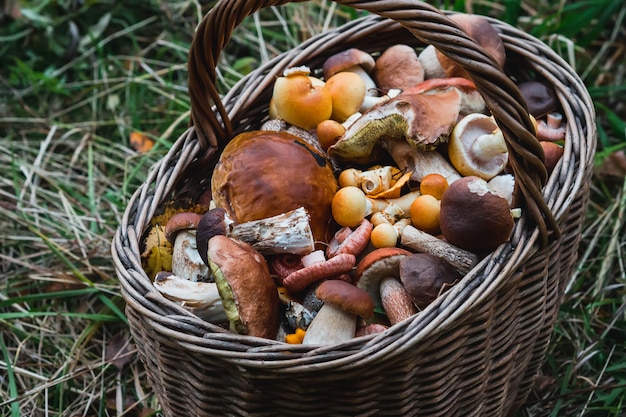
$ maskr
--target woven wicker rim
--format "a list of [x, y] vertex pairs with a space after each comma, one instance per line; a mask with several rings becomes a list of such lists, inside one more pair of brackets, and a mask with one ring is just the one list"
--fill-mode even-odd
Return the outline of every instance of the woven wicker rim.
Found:
[[[247, 110], [266, 100], [267, 96], [250, 94], [268, 86], [271, 73], [280, 73], [284, 68], [299, 64], [307, 54], [287, 53], [259, 69], [259, 74], [244, 79], [222, 100], [206, 92], [215, 86], [210, 83], [203, 88], [192, 88], [192, 64], [201, 66], [195, 52], [201, 47], [196, 42], [190, 57], [190, 85], [193, 102], [207, 96], [214, 105], [213, 121], [204, 120], [198, 107], [192, 109], [195, 126], [179, 139], [165, 158], [157, 165], [144, 185], [133, 196], [114, 242], [113, 255], [116, 268], [120, 273], [122, 288], [129, 305], [147, 317], [157, 331], [176, 340], [186, 349], [221, 356], [245, 366], [275, 368], [283, 372], [308, 372], [324, 369], [356, 366], [364, 361], [401, 354], [404, 350], [414, 348], [428, 336], [443, 330], [473, 304], [481, 301], [502, 285], [512, 268], [534, 253], [540, 232], [530, 227], [524, 218], [518, 223], [511, 241], [486, 258], [449, 292], [415, 317], [392, 327], [383, 334], [354, 339], [343, 344], [319, 348], [308, 346], [290, 346], [286, 353], [284, 343], [232, 334], [199, 319], [158, 294], [143, 271], [139, 258], [139, 239], [150, 219], [176, 186], [177, 179], [190, 160], [207, 152], [213, 157], [220, 144], [239, 130], [244, 130], [257, 121], [242, 116]], [[555, 53], [532, 37], [492, 18], [492, 23], [501, 31], [507, 50], [522, 54], [536, 72], [554, 85], [571, 127], [567, 132], [565, 157], [543, 190], [542, 199], [558, 220], [585, 179], [582, 173], [592, 156], [595, 137], [593, 108], [584, 87], [577, 77]], [[370, 10], [378, 5], [385, 10], [384, 16], [394, 16], [391, 10], [412, 11], [409, 15], [431, 22], [430, 30], [439, 32], [451, 25], [438, 11], [432, 16], [433, 11], [420, 3], [376, 1], [349, 5]], [[350, 23], [340, 29], [343, 33], [364, 30], [397, 30], [397, 23], [377, 16], [369, 16]], [[226, 11], [216, 5], [215, 17], [204, 22], [219, 20], [232, 30], [235, 26], [224, 13], [234, 13], [240, 23], [242, 17], [232, 7], [246, 2], [231, 2]], [[332, 33], [303, 43], [300, 50], [309, 51], [323, 38], [325, 43], [332, 42]], [[458, 43], [467, 48], [467, 39], [453, 27], [440, 38], [452, 42], [445, 36], [462, 39]], [[526, 122], [503, 115], [506, 126], [524, 127]], [[493, 69], [483, 64], [477, 68], [493, 79]], [[214, 121], [225, 120], [225, 125], [211, 126]], [[487, 86], [502, 94], [499, 86]], [[546, 66], [546, 57], [556, 65]], [[211, 78], [201, 73], [196, 75], [206, 80]], [[231, 32], [224, 36], [219, 51]], [[514, 108], [519, 107], [517, 99], [513, 99]], [[156, 182], [156, 189], [147, 186]], [[530, 160], [538, 157], [531, 152]], [[206, 41], [211, 37], [198, 36]], [[498, 112], [505, 106], [497, 105]], [[257, 8], [245, 10], [252, 13]]]

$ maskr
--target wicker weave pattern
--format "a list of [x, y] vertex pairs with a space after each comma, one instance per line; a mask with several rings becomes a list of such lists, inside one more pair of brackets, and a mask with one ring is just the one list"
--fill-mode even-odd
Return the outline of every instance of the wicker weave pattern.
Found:
[[564, 61], [538, 40], [496, 20], [490, 20], [501, 32], [510, 65], [504, 72], [520, 80], [539, 76], [554, 86], [569, 124], [564, 158], [549, 179], [537, 204], [534, 220], [553, 218], [561, 237], [542, 247], [540, 229], [533, 226], [533, 217], [519, 220], [511, 240], [485, 259], [454, 288], [414, 318], [389, 328], [388, 332], [318, 349], [231, 334], [199, 319], [157, 294], [141, 267], [139, 241], [160, 205], [175, 196], [200, 194], [220, 149], [234, 133], [256, 128], [266, 116], [273, 78], [288, 67], [305, 64], [318, 69], [326, 56], [352, 46], [372, 52], [400, 42], [418, 46], [435, 42], [477, 75], [478, 85], [504, 129], [519, 165], [517, 175], [527, 179], [526, 199], [536, 202], [533, 187], [543, 182], [541, 170], [536, 171], [537, 155], [534, 138], [528, 138], [526, 112], [510, 79], [493, 70], [490, 60], [440, 13], [421, 3], [410, 1], [341, 2], [382, 14], [363, 18], [310, 40], [256, 70], [220, 101], [214, 86], [217, 57], [241, 19], [260, 8], [280, 2], [230, 1], [220, 3], [200, 25], [189, 61], [193, 121], [195, 125], [182, 135], [131, 200], [113, 242], [112, 253], [125, 299], [131, 328], [152, 384], [167, 416], [193, 415], [204, 416], [286, 415], [291, 416], [506, 416], [518, 409], [526, 398], [543, 359], [562, 294], [576, 260], [595, 144], [594, 109], [582, 82]]

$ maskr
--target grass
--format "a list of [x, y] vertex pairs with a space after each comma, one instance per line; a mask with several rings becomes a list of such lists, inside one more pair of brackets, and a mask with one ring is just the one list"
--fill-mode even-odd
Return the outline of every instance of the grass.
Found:
[[[213, 3], [192, 1], [104, 2], [45, 1], [6, 2], [0, 22], [0, 280], [0, 416], [147, 416], [159, 408], [129, 337], [123, 303], [109, 255], [111, 239], [132, 192], [146, 179], [150, 166], [161, 158], [187, 126], [189, 108], [185, 64], [193, 29]], [[521, 0], [472, 2], [450, 1], [432, 2], [441, 7], [485, 14], [507, 21], [542, 39], [562, 55], [584, 79], [596, 106], [599, 141], [590, 203], [585, 219], [579, 263], [568, 287], [540, 380], [522, 413], [534, 416], [619, 416], [626, 400], [626, 355], [622, 346], [626, 315], [625, 282], [626, 183], [623, 172], [608, 170], [609, 165], [626, 147], [625, 71], [626, 37], [624, 30], [626, 7], [620, 0], [572, 1]], [[354, 11], [321, 1], [264, 10], [259, 19], [246, 19], [221, 57], [220, 86], [222, 93], [258, 64], [311, 35], [358, 16]], [[152, 138], [156, 144], [147, 154], [134, 151], [129, 139], [134, 131]]]

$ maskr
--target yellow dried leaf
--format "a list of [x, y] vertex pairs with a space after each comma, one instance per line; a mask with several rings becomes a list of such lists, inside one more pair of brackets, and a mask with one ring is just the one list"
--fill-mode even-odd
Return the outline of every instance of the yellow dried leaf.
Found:
[[163, 271], [171, 271], [172, 267], [172, 250], [171, 245], [169, 247], [159, 246], [155, 246], [151, 248], [147, 257], [144, 268], [148, 276], [153, 280], [158, 272]]

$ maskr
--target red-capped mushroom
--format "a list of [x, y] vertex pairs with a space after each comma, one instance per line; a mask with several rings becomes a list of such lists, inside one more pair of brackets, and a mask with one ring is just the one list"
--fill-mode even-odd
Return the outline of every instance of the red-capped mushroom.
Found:
[[399, 277], [398, 267], [400, 259], [412, 253], [404, 249], [395, 247], [393, 248], [382, 248], [376, 249], [366, 255], [359, 261], [354, 274], [354, 281], [356, 286], [368, 292], [374, 300], [376, 306], [382, 307], [382, 303], [380, 295], [380, 283], [386, 276]]

